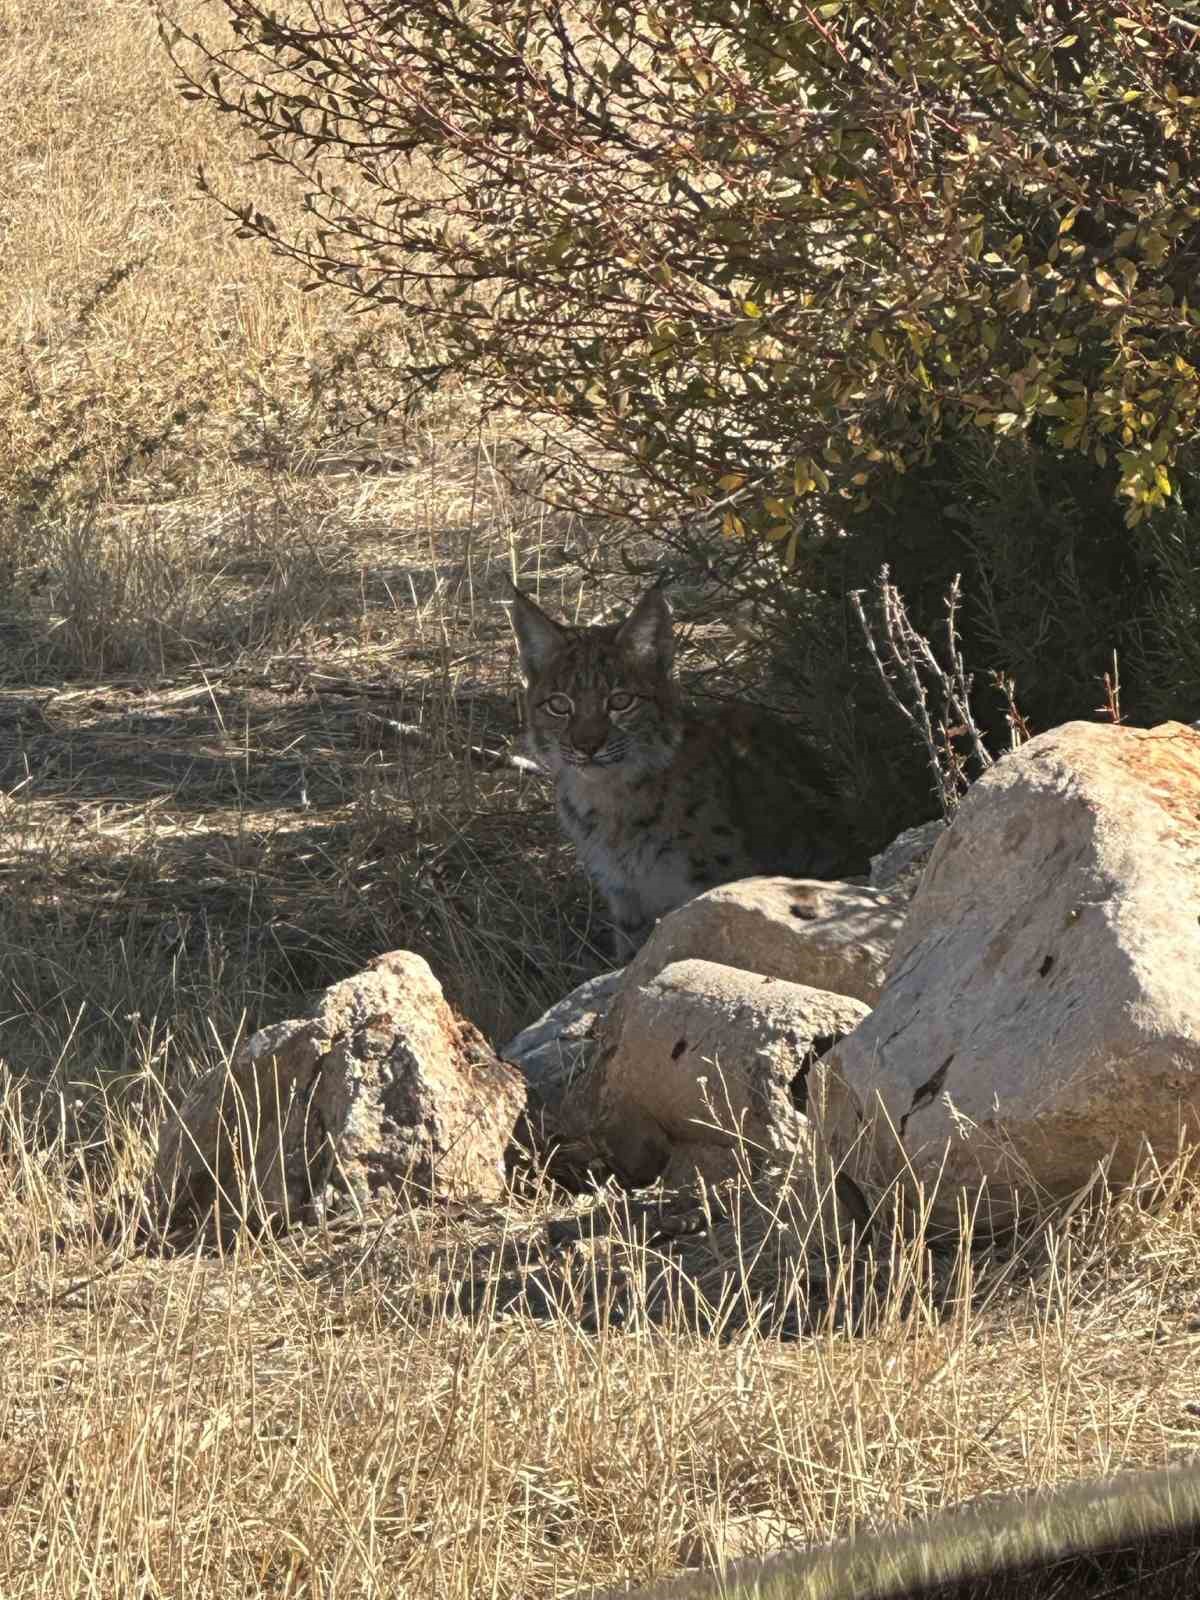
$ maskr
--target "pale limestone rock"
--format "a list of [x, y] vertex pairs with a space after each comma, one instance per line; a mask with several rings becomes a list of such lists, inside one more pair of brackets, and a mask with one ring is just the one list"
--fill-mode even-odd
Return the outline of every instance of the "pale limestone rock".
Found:
[[623, 974], [622, 968], [586, 980], [509, 1041], [499, 1051], [501, 1058], [517, 1066], [530, 1084], [551, 1092], [555, 1083], [571, 1080], [587, 1067], [593, 1054], [596, 1031]]
[[[666, 967], [685, 959], [696, 959], [845, 995], [869, 1003], [882, 984], [891, 947], [904, 915], [901, 902], [870, 888], [839, 882], [760, 877], [722, 885], [694, 899], [662, 919], [628, 967], [583, 985], [505, 1047], [501, 1053], [519, 1064], [530, 1081], [529, 1111], [520, 1142], [561, 1182], [576, 1188], [607, 1163], [598, 1128], [608, 1071], [596, 1069], [598, 1038], [620, 1039], [632, 999]], [[645, 1162], [634, 1161], [634, 1171], [645, 1171]], [[716, 1165], [731, 1166], [726, 1154]]]
[[834, 1157], [843, 1157], [868, 1196], [877, 1196], [897, 1175], [939, 1190], [933, 1219], [953, 1225], [958, 1201], [987, 1179], [985, 1227], [1077, 1191], [1110, 1156], [1109, 1179], [1127, 1180], [1146, 1147], [1169, 1162], [1182, 1133], [1195, 1138], [1200, 1118], [1200, 734], [1177, 722], [1146, 730], [1075, 722], [1039, 736], [1003, 759], [971, 788], [931, 858], [896, 946], [887, 983], [875, 1009], [809, 1076], [845, 1080], [866, 1113], [860, 1126], [846, 1097], [830, 1098], [821, 1128]]
[[600, 1027], [624, 971], [620, 968], [584, 982], [501, 1048], [502, 1058], [513, 1063], [527, 1079], [527, 1106], [516, 1133], [514, 1155], [521, 1163], [540, 1169], [566, 1188], [580, 1190], [591, 1187], [593, 1173], [607, 1164], [598, 1135], [598, 1081], [593, 1070]]
[[212, 1214], [223, 1231], [244, 1217], [258, 1226], [284, 1227], [316, 1215], [330, 1186], [365, 1201], [381, 1189], [407, 1193], [417, 1200], [448, 1196], [498, 1196], [505, 1188], [505, 1158], [515, 1125], [525, 1106], [525, 1087], [516, 1069], [498, 1060], [474, 1026], [454, 1013], [423, 958], [399, 950], [382, 956], [368, 969], [327, 989], [306, 1018], [269, 1026], [243, 1043], [229, 1066], [210, 1073], [198, 1083], [160, 1129], [153, 1189], [169, 1219], [186, 1213], [199, 1220]]
[[[620, 1028], [610, 1032], [611, 1013], [596, 1066], [601, 1135], [615, 1170], [627, 1181], [640, 1186], [660, 1178], [667, 1183], [687, 1183], [698, 1172], [709, 1182], [719, 1182], [737, 1172], [739, 1142], [752, 1167], [766, 1160], [776, 1166], [794, 1159], [806, 1172], [815, 1173], [821, 1164], [808, 1114], [808, 1080], [813, 1061], [868, 1014], [864, 1004], [852, 998], [705, 960], [675, 962], [636, 987], [624, 986]], [[838, 1094], [836, 1083], [822, 1092]]]
[[529, 1114], [521, 1140], [557, 1179], [573, 1187], [585, 1182], [604, 1157], [595, 1137], [600, 1085], [592, 1079], [599, 1034], [618, 1036], [624, 1024], [625, 1000], [667, 966], [684, 959], [700, 959], [844, 994], [870, 1003], [882, 985], [891, 948], [903, 917], [903, 901], [867, 887], [838, 882], [763, 876], [722, 885], [694, 899], [663, 918], [628, 967], [583, 984], [500, 1050], [520, 1067], [530, 1083]]
[[891, 950], [903, 919], [904, 905], [879, 890], [843, 882], [768, 876], [730, 882], [699, 895], [662, 919], [627, 968], [622, 991], [640, 987], [673, 962], [696, 958], [846, 995], [872, 1005], [882, 986]]
[[939, 818], [905, 830], [870, 861], [870, 883], [872, 887], [901, 897], [905, 902], [910, 899], [919, 883], [930, 855], [946, 829], [945, 821]]

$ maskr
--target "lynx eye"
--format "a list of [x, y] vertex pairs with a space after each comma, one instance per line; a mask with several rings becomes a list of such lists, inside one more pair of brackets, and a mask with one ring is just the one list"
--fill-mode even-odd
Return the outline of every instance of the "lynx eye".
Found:
[[554, 716], [561, 717], [570, 715], [573, 709], [573, 702], [564, 694], [554, 694], [542, 703], [542, 708]]
[[637, 699], [636, 695], [625, 691], [617, 691], [609, 695], [607, 705], [609, 711], [618, 714], [631, 710]]

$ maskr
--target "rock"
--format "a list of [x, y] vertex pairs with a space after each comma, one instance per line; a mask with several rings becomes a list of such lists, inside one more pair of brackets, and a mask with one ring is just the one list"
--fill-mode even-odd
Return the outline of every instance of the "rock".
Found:
[[636, 1187], [660, 1179], [668, 1185], [692, 1182], [697, 1172], [709, 1183], [720, 1182], [738, 1172], [739, 1132], [750, 1164], [792, 1160], [811, 1174], [822, 1164], [807, 1111], [807, 1079], [813, 1061], [861, 1021], [868, 1009], [857, 999], [707, 961], [689, 960], [673, 963], [635, 988], [624, 987], [619, 1031], [611, 1032], [612, 1016], [605, 1022], [603, 1047], [596, 1063], [597, 1100], [603, 1144], [618, 1175]]
[[876, 889], [889, 891], [908, 900], [916, 890], [930, 855], [946, 829], [945, 821], [939, 818], [902, 831], [882, 852], [870, 858], [870, 885]]
[[605, 1164], [603, 1151], [597, 1139], [597, 1083], [591, 1070], [598, 1046], [597, 1033], [624, 970], [617, 969], [581, 984], [503, 1047], [500, 1056], [514, 1064], [528, 1080], [527, 1109], [517, 1128], [512, 1154], [516, 1163], [539, 1169], [564, 1187], [577, 1191], [591, 1187], [593, 1170]]
[[627, 968], [622, 991], [640, 988], [673, 962], [696, 959], [730, 966], [874, 1003], [883, 983], [892, 947], [904, 916], [904, 906], [876, 889], [839, 882], [778, 877], [757, 877], [724, 884], [701, 895], [663, 917]]
[[604, 1085], [593, 1071], [600, 1032], [611, 1040], [623, 1032], [627, 1001], [669, 965], [695, 958], [871, 1002], [882, 985], [891, 948], [903, 918], [903, 903], [869, 887], [819, 880], [759, 877], [721, 885], [664, 916], [628, 967], [583, 984], [503, 1048], [501, 1055], [517, 1063], [530, 1081], [529, 1110], [518, 1141], [553, 1178], [571, 1188], [586, 1186], [607, 1161], [597, 1130]]
[[616, 969], [593, 978], [578, 986], [500, 1049], [499, 1056], [518, 1067], [529, 1083], [540, 1088], [549, 1086], [559, 1080], [569, 1080], [585, 1069], [593, 1054], [596, 1030], [620, 981], [624, 969]]
[[827, 1143], [872, 1198], [896, 1177], [939, 1189], [933, 1219], [953, 1226], [959, 1199], [987, 1180], [985, 1228], [1077, 1191], [1110, 1156], [1109, 1178], [1127, 1180], [1147, 1147], [1164, 1163], [1174, 1158], [1180, 1135], [1200, 1132], [1200, 736], [1176, 722], [1145, 730], [1075, 722], [1033, 739], [977, 780], [934, 850], [896, 946], [890, 975], [874, 1012], [825, 1057], [809, 1079], [839, 1078], [854, 1091], [867, 1117], [860, 1128], [845, 1094], [816, 1099], [834, 1115], [818, 1119]]
[[320, 996], [307, 1018], [269, 1026], [243, 1043], [229, 1065], [202, 1078], [160, 1130], [153, 1186], [154, 1197], [172, 1219], [186, 1213], [199, 1220], [215, 1212], [219, 1227], [227, 1228], [241, 1219], [280, 1228], [316, 1215], [331, 1185], [364, 1201], [382, 1189], [418, 1197], [497, 1196], [505, 1188], [505, 1154], [525, 1101], [525, 1088], [517, 1069], [499, 1061], [474, 1026], [454, 1014], [424, 959], [408, 951], [381, 955], [366, 971], [334, 985]]
[[529, 1110], [518, 1141], [558, 1181], [573, 1189], [585, 1185], [605, 1162], [597, 1127], [603, 1086], [593, 1075], [599, 1033], [614, 1039], [622, 1032], [627, 1001], [668, 966], [685, 959], [699, 959], [850, 996], [870, 1004], [882, 985], [891, 948], [903, 918], [902, 902], [869, 887], [819, 880], [760, 877], [724, 884], [690, 901], [662, 919], [628, 967], [585, 983], [505, 1046], [500, 1054], [518, 1064], [530, 1082]]

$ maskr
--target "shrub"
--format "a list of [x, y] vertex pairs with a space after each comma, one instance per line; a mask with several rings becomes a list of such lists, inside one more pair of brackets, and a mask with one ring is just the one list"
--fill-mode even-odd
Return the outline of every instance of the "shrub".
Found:
[[579, 510], [670, 531], [683, 552], [711, 562], [715, 532], [774, 548], [804, 604], [780, 597], [782, 615], [802, 617], [818, 659], [809, 697], [822, 707], [849, 668], [841, 591], [889, 558], [919, 626], [956, 569], [968, 574], [962, 638], [971, 665], [1015, 667], [1044, 722], [1081, 711], [1114, 647], [1145, 658], [1134, 700], [1155, 712], [1196, 686], [1195, 649], [1168, 679], [1196, 607], [1195, 536], [1177, 498], [1194, 461], [1200, 412], [1193, 285], [1200, 254], [1200, 23], [1154, 0], [836, 0], [815, 6], [792, 0], [582, 0], [568, 12], [557, 0], [347, 0], [334, 11], [309, 0], [278, 16], [252, 0], [221, 0], [233, 34], [220, 40], [164, 18], [164, 33], [188, 95], [239, 118], [299, 181], [305, 218], [294, 225], [264, 215], [252, 200], [221, 199], [236, 227], [377, 312], [408, 314], [403, 400], [454, 377], [470, 380], [486, 403], [560, 421], [550, 491]]
[[[741, 475], [754, 490], [729, 518], [793, 540], [798, 505], [828, 497], [838, 513], [884, 472], [924, 460], [949, 421], [1005, 436], [1040, 427], [1051, 445], [1113, 461], [1132, 522], [1170, 497], [1180, 441], [1194, 438], [1200, 413], [1200, 376], [1191, 360], [1200, 311], [1187, 303], [1200, 253], [1196, 152], [1200, 27], [1152, 0], [1073, 4], [985, 0], [838, 0], [817, 6], [756, 0], [584, 0], [568, 14], [557, 0], [414, 0], [402, 7], [350, 0], [334, 14], [313, 0], [280, 17], [252, 0], [222, 0], [235, 37], [227, 47], [171, 26], [167, 37], [193, 95], [237, 116], [259, 136], [265, 160], [291, 165], [303, 181], [308, 232], [285, 230], [250, 203], [231, 208], [240, 227], [373, 307], [404, 307], [420, 319], [408, 375], [415, 384], [458, 371], [484, 384], [492, 398], [569, 419], [635, 470], [646, 495], [679, 505]], [[408, 177], [415, 162], [430, 164], [444, 180], [421, 198]]]

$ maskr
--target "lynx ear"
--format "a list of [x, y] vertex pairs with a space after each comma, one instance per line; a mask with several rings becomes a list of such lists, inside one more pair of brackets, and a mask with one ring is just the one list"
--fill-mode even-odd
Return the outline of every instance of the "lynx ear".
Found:
[[617, 632], [616, 639], [618, 646], [641, 667], [656, 667], [664, 674], [669, 673], [673, 659], [674, 641], [672, 609], [662, 588], [656, 584], [644, 594]]
[[514, 585], [510, 583], [512, 606], [510, 617], [516, 640], [522, 675], [527, 683], [543, 669], [549, 660], [561, 647], [564, 641], [564, 631]]

